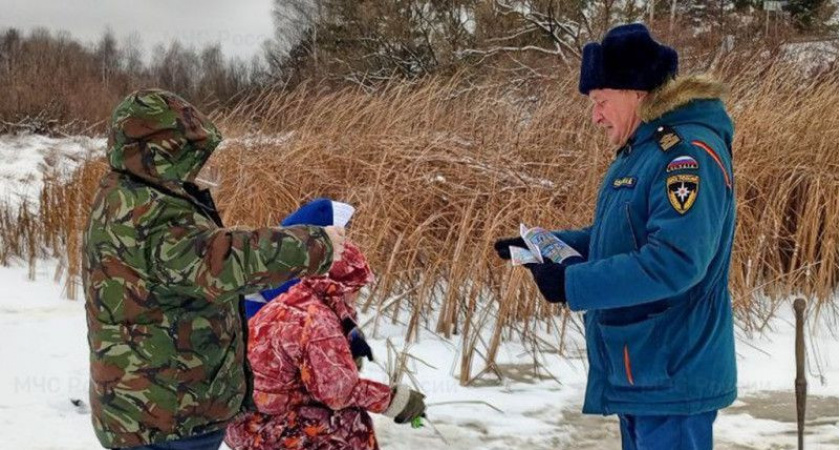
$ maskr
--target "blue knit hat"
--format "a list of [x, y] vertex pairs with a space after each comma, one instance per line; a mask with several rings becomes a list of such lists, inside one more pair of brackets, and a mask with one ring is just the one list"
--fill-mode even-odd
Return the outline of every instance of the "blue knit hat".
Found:
[[324, 226], [336, 225], [337, 226], [346, 226], [355, 210], [353, 207], [345, 203], [332, 201], [326, 198], [319, 198], [304, 205], [296, 211], [288, 216], [281, 222], [281, 226], [305, 225]]
[[[336, 202], [325, 198], [319, 198], [304, 205], [284, 219], [280, 225], [284, 227], [299, 225], [326, 226], [334, 225], [339, 226], [346, 226], [355, 211], [353, 207], [345, 203]], [[245, 297], [245, 313], [247, 320], [252, 317], [267, 303], [300, 282], [300, 279], [292, 279], [276, 288], [264, 290], [258, 294], [249, 295]]]
[[656, 42], [643, 24], [636, 23], [614, 27], [608, 32], [600, 43], [591, 41], [583, 49], [579, 89], [582, 94], [588, 95], [590, 90], [606, 88], [651, 91], [676, 76], [678, 69], [678, 55], [674, 49]]

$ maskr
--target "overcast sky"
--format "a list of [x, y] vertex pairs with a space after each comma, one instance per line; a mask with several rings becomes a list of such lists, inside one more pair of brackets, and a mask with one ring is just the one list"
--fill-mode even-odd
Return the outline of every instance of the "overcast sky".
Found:
[[0, 28], [16, 27], [26, 32], [40, 26], [54, 31], [63, 30], [70, 32], [75, 38], [87, 42], [95, 42], [109, 25], [121, 42], [134, 31], [141, 37], [147, 59], [152, 47], [158, 43], [167, 43], [176, 38], [183, 43], [200, 47], [210, 43], [219, 42], [226, 56], [238, 56], [248, 59], [260, 51], [262, 42], [272, 36], [273, 28], [271, 16], [272, 0], [141, 0], [137, 1], [119, 0], [0, 0]]

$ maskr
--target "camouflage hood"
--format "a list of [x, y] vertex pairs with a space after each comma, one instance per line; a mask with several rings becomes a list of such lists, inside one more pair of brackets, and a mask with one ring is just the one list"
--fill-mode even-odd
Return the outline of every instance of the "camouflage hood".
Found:
[[151, 183], [178, 190], [181, 183], [193, 181], [222, 139], [220, 132], [210, 120], [184, 99], [172, 93], [157, 89], [143, 89], [128, 95], [114, 110], [110, 126], [107, 154], [110, 166], [116, 170], [130, 173]]

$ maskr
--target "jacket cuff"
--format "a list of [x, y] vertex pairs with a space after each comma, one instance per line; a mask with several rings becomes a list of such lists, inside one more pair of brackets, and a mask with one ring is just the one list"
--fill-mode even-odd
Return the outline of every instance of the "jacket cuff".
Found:
[[581, 304], [580, 297], [575, 279], [576, 278], [575, 274], [579, 268], [585, 264], [585, 263], [577, 264], [566, 267], [564, 283], [566, 302], [570, 310], [575, 311], [580, 311], [585, 309], [585, 305]]
[[395, 386], [390, 404], [386, 410], [382, 412], [383, 415], [390, 418], [395, 418], [399, 413], [403, 411], [408, 404], [411, 390], [408, 386], [400, 384]]

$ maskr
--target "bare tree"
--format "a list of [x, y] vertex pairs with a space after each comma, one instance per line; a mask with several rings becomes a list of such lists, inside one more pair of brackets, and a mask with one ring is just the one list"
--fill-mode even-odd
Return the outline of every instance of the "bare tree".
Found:
[[474, 46], [475, 8], [481, 0], [371, 0], [363, 3], [344, 0], [279, 0], [275, 2], [274, 17], [277, 30], [275, 40], [267, 46], [266, 55], [270, 69], [278, 78], [287, 80], [328, 77], [363, 84], [367, 84], [396, 77], [410, 79], [454, 67], [457, 52]]
[[325, 22], [324, 12], [329, 8], [326, 0], [274, 0], [272, 15], [275, 26], [274, 40], [265, 48], [266, 56], [270, 65], [275, 68], [282, 67], [284, 56], [288, 55], [294, 47], [299, 47], [304, 40], [312, 43], [306, 47], [307, 51], [311, 52], [310, 56], [317, 71], [318, 61], [318, 27]]
[[143, 76], [145, 65], [143, 59], [143, 48], [142, 39], [139, 33], [133, 32], [124, 38], [121, 45], [121, 49], [123, 56], [123, 67], [129, 78], [129, 85], [133, 87], [137, 84], [138, 79]]
[[106, 85], [110, 83], [112, 76], [119, 70], [121, 63], [121, 53], [112, 29], [109, 26], [103, 33], [97, 45], [95, 55], [101, 75], [102, 82]]
[[196, 97], [196, 80], [195, 74], [200, 73], [200, 59], [193, 48], [184, 48], [179, 41], [172, 41], [168, 47], [159, 44], [154, 48], [151, 69], [152, 75], [157, 85], [181, 94], [188, 98]]

